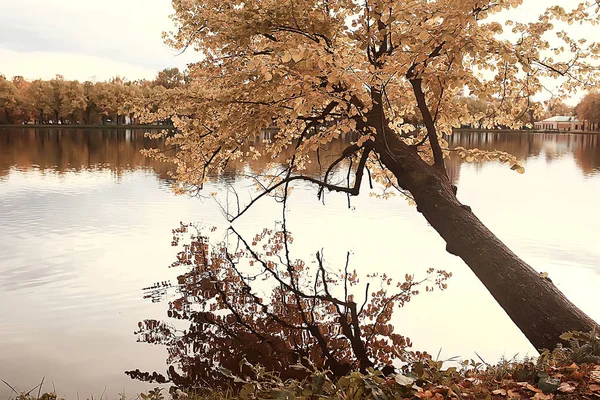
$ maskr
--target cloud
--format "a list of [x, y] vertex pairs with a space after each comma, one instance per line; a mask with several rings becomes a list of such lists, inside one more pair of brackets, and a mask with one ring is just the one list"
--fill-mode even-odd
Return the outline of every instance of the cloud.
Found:
[[[105, 0], [98, 2], [63, 0], [44, 1], [38, 0], [22, 0], [1, 5], [2, 23], [0, 27], [0, 50], [4, 54], [0, 72], [8, 75], [12, 65], [23, 65], [23, 60], [30, 60], [35, 64], [26, 66], [27, 73], [23, 72], [16, 74], [38, 77], [51, 75], [60, 72], [69, 77], [75, 67], [59, 60], [64, 58], [75, 64], [90, 67], [93, 73], [84, 70], [77, 72], [78, 76], [130, 75], [136, 71], [152, 70], [154, 74], [164, 68], [174, 66], [182, 68], [188, 63], [199, 59], [192, 52], [179, 56], [162, 42], [162, 32], [172, 30], [173, 26], [168, 17], [173, 11], [168, 0]], [[124, 71], [112, 70], [103, 72], [93, 65], [92, 59], [97, 59], [99, 65], [117, 67], [128, 66]], [[68, 71], [48, 71], [52, 66], [66, 65]], [[44, 62], [50, 61], [50, 68], [40, 61], [35, 59], [34, 55], [42, 55]], [[14, 60], [7, 59], [6, 54], [18, 58]], [[142, 74], [131, 79], [146, 77]]]

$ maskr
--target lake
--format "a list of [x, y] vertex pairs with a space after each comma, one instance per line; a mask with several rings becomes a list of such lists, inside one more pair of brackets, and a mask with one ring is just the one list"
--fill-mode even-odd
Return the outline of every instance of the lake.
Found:
[[[142, 148], [161, 145], [144, 138], [142, 130], [0, 129], [0, 378], [27, 392], [45, 378], [44, 390], [51, 390], [53, 383], [59, 395], [69, 398], [116, 397], [119, 392], [130, 396], [153, 387], [130, 379], [123, 371], [135, 369], [164, 372], [167, 353], [162, 347], [136, 342], [137, 322], [146, 318], [166, 319], [167, 304], [143, 299], [142, 287], [176, 277], [178, 271], [169, 269], [177, 250], [171, 247], [171, 230], [182, 222], [199, 222], [207, 226], [228, 226], [215, 201], [174, 195], [170, 190], [169, 166], [144, 158], [139, 152]], [[345, 195], [327, 194], [324, 205], [316, 199], [316, 188], [299, 184], [290, 201], [288, 223], [294, 237], [294, 256], [307, 257], [323, 248], [329, 264], [338, 267], [345, 260], [346, 251], [351, 251], [351, 266], [361, 274], [378, 271], [400, 278], [406, 273], [423, 274], [428, 267], [441, 268], [453, 273], [446, 291], [421, 294], [394, 315], [396, 331], [411, 338], [415, 347], [441, 357], [476, 358], [475, 351], [490, 363], [504, 356], [537, 354], [463, 262], [445, 252], [444, 242], [415, 209], [399, 197], [383, 201], [364, 193], [353, 199], [349, 209]], [[464, 164], [457, 160], [448, 161], [449, 176], [457, 184], [459, 200], [470, 206], [485, 224], [536, 270], [548, 273], [554, 284], [590, 316], [600, 322], [600, 202], [600, 151], [598, 135], [487, 133], [458, 133], [450, 138], [450, 145], [507, 151], [519, 157], [527, 171], [522, 176], [497, 163]], [[250, 235], [272, 225], [282, 211], [267, 199], [234, 223], [238, 231]], [[208, 185], [207, 191], [226, 196], [225, 182], [244, 192], [249, 190], [242, 174], [262, 168], [261, 160], [233, 165], [228, 173]], [[333, 153], [342, 149], [342, 143], [333, 143], [325, 150]], [[0, 398], [7, 398], [11, 389], [0, 385]]]

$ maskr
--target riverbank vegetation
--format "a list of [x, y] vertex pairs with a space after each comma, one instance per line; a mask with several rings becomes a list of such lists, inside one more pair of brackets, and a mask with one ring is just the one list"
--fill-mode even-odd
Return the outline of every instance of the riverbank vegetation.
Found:
[[[596, 123], [597, 119], [593, 114], [594, 111], [600, 113], [600, 104], [591, 103], [588, 99], [589, 96], [594, 96], [594, 94], [589, 94], [575, 107], [570, 107], [562, 101], [553, 99], [544, 102], [536, 101], [530, 101], [528, 107], [516, 118], [521, 125], [519, 130], [528, 130], [533, 129], [533, 123], [539, 121], [556, 116], [575, 116], [582, 121], [587, 121], [590, 123]], [[466, 106], [468, 113], [472, 119], [464, 128], [471, 128], [485, 130], [489, 130], [490, 128], [486, 126], [485, 122], [492, 118], [502, 101], [501, 98], [485, 101], [473, 96], [463, 96], [458, 99], [459, 104]], [[496, 126], [491, 129], [496, 130], [503, 130], [504, 126]], [[510, 131], [515, 131], [515, 129], [506, 129]]]
[[[298, 370], [305, 372], [305, 379], [286, 379], [260, 366], [249, 364], [244, 359], [240, 365], [253, 372], [253, 378], [241, 378], [229, 370], [221, 369], [222, 379], [236, 381], [237, 387], [221, 388], [211, 388], [207, 386], [181, 389], [176, 386], [157, 388], [136, 396], [134, 400], [242, 400], [259, 399], [292, 400], [373, 400], [423, 399], [508, 400], [530, 399], [535, 400], [592, 400], [600, 398], [600, 337], [596, 331], [588, 334], [570, 332], [562, 336], [568, 341], [568, 346], [545, 352], [537, 359], [515, 360], [504, 360], [492, 365], [482, 360], [466, 360], [447, 367], [443, 361], [429, 359], [404, 365], [396, 372], [383, 371], [370, 368], [364, 372], [355, 371], [338, 378], [333, 377], [330, 371], [321, 370], [300, 364], [293, 366]], [[53, 392], [41, 394], [37, 386], [31, 392], [11, 395], [14, 400], [65, 400]], [[119, 400], [131, 400], [123, 395]]]
[[[307, 378], [303, 380], [283, 380], [263, 369], [254, 367], [256, 378], [243, 381], [241, 391], [223, 391], [219, 392], [199, 391], [178, 392], [176, 388], [172, 390], [175, 398], [185, 397], [177, 394], [190, 393], [187, 398], [200, 400], [217, 399], [324, 399], [354, 399], [384, 400], [401, 399], [461, 399], [502, 400], [531, 399], [538, 400], [567, 399], [590, 400], [600, 398], [600, 366], [597, 362], [574, 362], [572, 350], [560, 348], [551, 353], [546, 351], [540, 358], [521, 361], [507, 360], [491, 365], [482, 360], [466, 360], [453, 367], [443, 367], [443, 361], [428, 360], [404, 366], [398, 373], [390, 374], [371, 369], [365, 373], [354, 372], [335, 380], [325, 371], [311, 370]], [[582, 341], [572, 340], [572, 345], [579, 349]], [[593, 340], [598, 344], [598, 335]]]

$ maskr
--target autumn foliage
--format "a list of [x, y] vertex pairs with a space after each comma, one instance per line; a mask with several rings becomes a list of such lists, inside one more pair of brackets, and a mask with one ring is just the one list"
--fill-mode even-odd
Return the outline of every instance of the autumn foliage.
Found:
[[290, 253], [292, 238], [285, 230], [265, 230], [248, 242], [233, 229], [229, 232], [236, 245], [221, 243], [212, 247], [205, 235], [189, 233], [190, 226], [184, 225], [174, 231], [173, 245], [180, 245], [183, 238], [187, 238], [172, 267], [185, 268], [174, 287], [164, 281], [146, 289], [146, 296], [156, 301], [169, 297], [168, 317], [190, 323], [182, 329], [181, 324], [150, 320], [139, 323], [139, 341], [168, 346], [168, 379], [161, 375], [130, 371], [131, 377], [160, 382], [169, 380], [182, 387], [204, 386], [226, 388], [234, 384], [229, 374], [252, 375], [252, 371], [242, 367], [245, 362], [276, 372], [283, 379], [306, 377], [306, 368], [328, 370], [334, 377], [341, 377], [353, 370], [367, 371], [371, 367], [383, 367], [399, 361], [405, 362], [429, 358], [426, 354], [409, 351], [411, 341], [395, 331], [390, 321], [394, 310], [404, 305], [421, 290], [443, 289], [450, 274], [430, 269], [425, 280], [418, 281], [411, 275], [406, 275], [403, 282], [395, 282], [383, 273], [367, 277], [369, 284], [361, 284], [357, 272], [349, 270], [349, 259], [343, 269], [332, 271], [324, 260], [322, 252], [318, 252], [313, 263], [292, 259]]
[[[450, 156], [468, 161], [497, 160], [506, 163], [513, 171], [525, 172], [517, 157], [502, 152], [448, 147], [447, 137], [458, 127], [471, 124], [484, 128], [521, 128], [536, 115], [533, 97], [547, 89], [547, 80], [555, 84], [553, 101], [560, 101], [599, 82], [600, 45], [574, 31], [568, 33], [559, 26], [566, 24], [581, 25], [580, 33], [600, 22], [600, 3], [585, 1], [568, 8], [549, 4], [536, 15], [511, 21], [510, 10], [519, 10], [522, 0], [365, 0], [301, 0], [297, 1], [263, 0], [234, 1], [212, 0], [173, 0], [175, 32], [167, 36], [167, 43], [178, 50], [195, 49], [203, 57], [189, 67], [189, 84], [164, 93], [158, 110], [145, 113], [148, 119], [171, 119], [178, 131], [159, 134], [176, 152], [148, 151], [149, 155], [175, 164], [176, 191], [197, 194], [211, 175], [221, 175], [232, 160], [264, 158], [274, 160], [268, 174], [253, 176], [259, 193], [249, 200], [236, 197], [238, 213], [226, 213], [230, 222], [240, 217], [262, 196], [286, 196], [295, 183], [308, 182], [315, 186], [319, 200], [328, 191], [357, 197], [365, 180], [373, 187], [395, 190], [415, 203], [417, 209], [446, 242], [446, 250], [467, 264], [536, 349], [555, 347], [564, 330], [591, 330], [597, 324], [497, 238], [456, 195], [458, 190], [449, 180], [445, 162]], [[319, 150], [349, 135], [354, 140], [335, 159], [321, 160]], [[469, 104], [457, 100], [466, 95], [492, 105], [482, 113], [469, 113]], [[261, 151], [250, 143], [265, 129], [276, 132]], [[317, 176], [306, 174], [307, 166], [316, 154], [320, 171]], [[287, 153], [286, 163], [274, 162]]]
[[598, 130], [600, 126], [600, 93], [594, 92], [586, 94], [586, 95], [575, 108], [575, 111], [579, 120], [586, 122], [586, 127], [590, 130]]
[[258, 399], [335, 400], [396, 400], [401, 399], [470, 400], [592, 400], [600, 398], [600, 364], [557, 364], [553, 361], [528, 360], [522, 361], [504, 360], [494, 365], [486, 365], [480, 361], [466, 360], [457, 367], [442, 367], [443, 361], [428, 360], [414, 363], [389, 377], [373, 369], [364, 374], [355, 372], [336, 380], [330, 379], [327, 374], [321, 371], [312, 371], [308, 378], [302, 381], [294, 380], [284, 380], [259, 368], [254, 368], [260, 379], [245, 381], [242, 390], [234, 395], [221, 392], [204, 393], [198, 396], [198, 392], [191, 392], [195, 400], [231, 399], [242, 400]]
[[125, 115], [135, 121], [135, 109], [142, 107], [152, 110], [158, 107], [154, 100], [167, 90], [176, 88], [184, 84], [185, 75], [176, 68], [161, 70], [153, 81], [130, 81], [117, 77], [105, 82], [81, 82], [74, 80], [66, 80], [61, 74], [50, 80], [37, 79], [29, 82], [19, 75], [9, 80], [0, 74], [0, 124], [41, 123], [50, 122], [96, 124], [110, 119], [118, 124], [124, 121]]
[[453, 360], [453, 366], [448, 366], [445, 361], [425, 357], [403, 365], [396, 372], [390, 373], [371, 368], [364, 372], [354, 371], [340, 377], [333, 376], [327, 371], [296, 364], [296, 368], [304, 373], [304, 379], [291, 379], [257, 365], [242, 361], [241, 365], [252, 373], [245, 376], [226, 370], [221, 372], [237, 383], [237, 391], [183, 387], [184, 393], [176, 385], [170, 389], [174, 399], [191, 396], [193, 400], [235, 399], [240, 400], [260, 399], [335, 400], [382, 400], [415, 399], [512, 400], [592, 400], [600, 398], [600, 336], [596, 330], [588, 333], [568, 332], [562, 336], [568, 343], [567, 347], [559, 347], [551, 352], [546, 350], [538, 359], [503, 359], [494, 364], [488, 364], [484, 359], [459, 361]]

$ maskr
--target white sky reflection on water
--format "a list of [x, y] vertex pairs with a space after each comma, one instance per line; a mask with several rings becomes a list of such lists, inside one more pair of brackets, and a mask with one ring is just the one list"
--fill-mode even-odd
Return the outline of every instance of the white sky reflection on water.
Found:
[[[128, 368], [164, 372], [165, 349], [135, 342], [136, 323], [143, 318], [166, 318], [166, 304], [143, 301], [141, 288], [158, 281], [175, 278], [178, 271], [166, 268], [174, 259], [175, 250], [170, 247], [171, 231], [182, 221], [200, 221], [209, 226], [227, 227], [215, 203], [173, 195], [167, 189], [163, 169], [121, 149], [121, 161], [105, 160], [93, 153], [100, 138], [108, 146], [124, 145], [119, 135], [107, 139], [99, 133], [72, 133], [61, 136], [68, 158], [56, 161], [51, 147], [37, 147], [39, 136], [20, 137], [15, 131], [5, 142], [0, 131], [0, 316], [0, 377], [23, 389], [33, 387], [42, 377], [55, 382], [60, 395], [100, 396], [106, 384], [109, 398], [124, 388], [129, 394], [147, 387], [123, 375]], [[363, 274], [380, 270], [400, 279], [408, 272], [418, 276], [431, 266], [453, 272], [447, 291], [421, 294], [395, 314], [396, 331], [411, 337], [416, 347], [446, 357], [475, 358], [475, 351], [491, 362], [505, 356], [534, 354], [532, 348], [467, 267], [459, 259], [445, 252], [444, 242], [415, 209], [399, 198], [386, 201], [362, 195], [352, 200], [353, 209], [347, 209], [345, 195], [327, 194], [325, 207], [316, 200], [315, 189], [301, 185], [290, 200], [289, 226], [294, 236], [293, 256], [307, 259], [323, 247], [330, 269], [342, 267], [346, 251], [352, 251], [351, 266]], [[527, 173], [521, 176], [498, 164], [470, 165], [452, 164], [451, 173], [458, 180], [459, 196], [500, 238], [538, 271], [545, 271], [562, 291], [593, 318], [600, 321], [600, 250], [595, 242], [600, 231], [600, 215], [597, 211], [600, 183], [597, 136], [503, 136], [490, 137], [488, 145], [512, 151], [524, 159]], [[252, 235], [281, 217], [279, 208], [264, 200], [235, 224], [243, 235]], [[485, 148], [480, 138], [458, 137], [459, 142]], [[81, 168], [78, 153], [97, 161]], [[75, 140], [81, 134], [91, 135], [89, 149], [85, 141]], [[142, 146], [138, 135], [129, 145]], [[0, 396], [7, 396], [6, 388], [0, 388]]]

